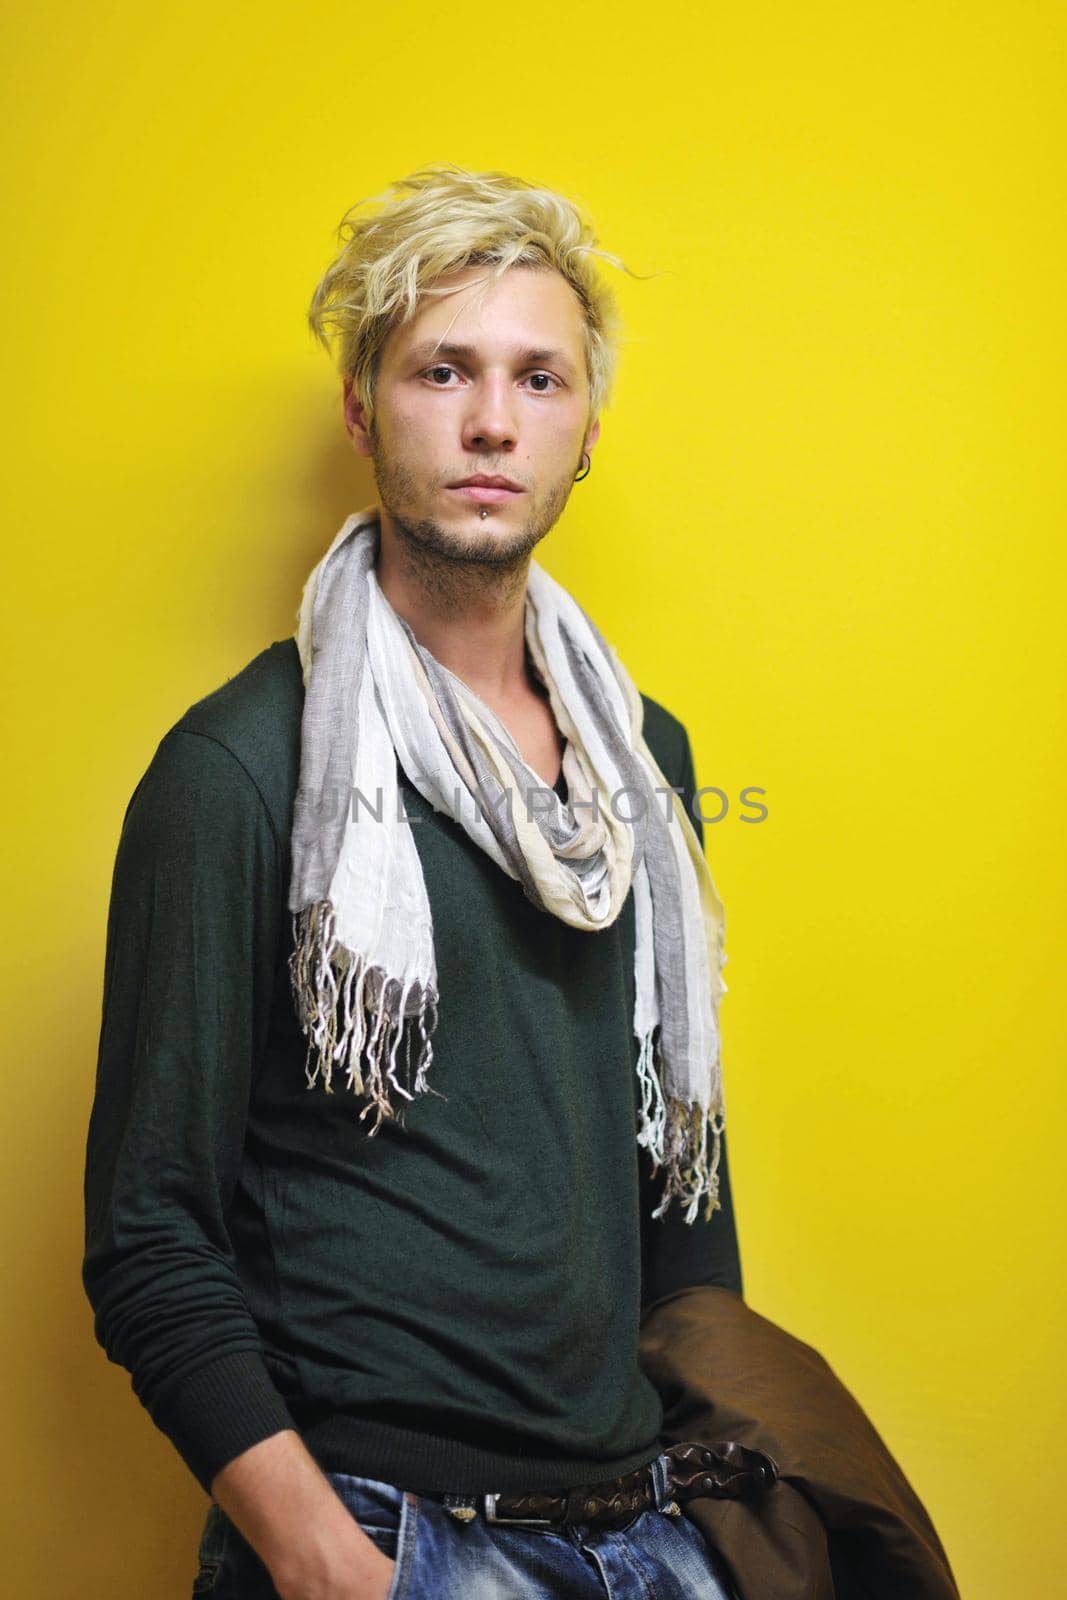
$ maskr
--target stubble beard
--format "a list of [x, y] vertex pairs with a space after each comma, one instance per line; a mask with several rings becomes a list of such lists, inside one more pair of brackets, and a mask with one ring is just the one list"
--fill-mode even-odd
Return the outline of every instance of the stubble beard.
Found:
[[414, 517], [405, 509], [417, 500], [421, 483], [403, 461], [387, 455], [372, 428], [372, 460], [380, 503], [390, 516], [411, 572], [438, 595], [448, 589], [470, 593], [487, 589], [508, 591], [523, 584], [532, 552], [557, 522], [567, 503], [580, 462], [566, 478], [558, 481], [537, 498], [527, 494], [528, 511], [525, 522], [518, 527], [505, 526], [502, 515], [496, 528], [489, 525], [504, 507], [486, 506], [485, 533], [454, 530], [433, 517]]

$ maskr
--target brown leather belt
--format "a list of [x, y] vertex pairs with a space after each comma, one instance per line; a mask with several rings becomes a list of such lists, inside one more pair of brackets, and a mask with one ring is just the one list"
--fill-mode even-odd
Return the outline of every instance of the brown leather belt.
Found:
[[[451, 1515], [462, 1521], [474, 1519], [481, 1508], [489, 1524], [551, 1527], [582, 1522], [605, 1526], [625, 1523], [658, 1504], [651, 1463], [618, 1478], [565, 1491], [512, 1492], [469, 1496], [450, 1494], [430, 1497], [442, 1500]], [[688, 1441], [668, 1447], [667, 1485], [672, 1500], [664, 1509], [672, 1515], [680, 1514], [680, 1503], [698, 1496], [740, 1499], [752, 1499], [770, 1489], [780, 1473], [771, 1456], [730, 1441], [711, 1447]]]

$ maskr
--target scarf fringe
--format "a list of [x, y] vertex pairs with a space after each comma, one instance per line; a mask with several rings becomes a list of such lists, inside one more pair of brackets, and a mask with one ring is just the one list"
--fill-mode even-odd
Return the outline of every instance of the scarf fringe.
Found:
[[[329, 901], [319, 901], [293, 915], [294, 948], [288, 961], [298, 1016], [308, 1040], [304, 1072], [310, 1090], [322, 1076], [324, 1091], [331, 1094], [334, 1063], [346, 1063], [346, 1088], [368, 1099], [359, 1119], [376, 1112], [367, 1136], [377, 1134], [383, 1120], [394, 1119], [402, 1128], [403, 1116], [396, 1095], [408, 1102], [426, 1092], [442, 1097], [427, 1082], [438, 1012], [436, 992], [412, 978], [406, 985], [345, 948], [336, 937], [335, 912]], [[724, 1121], [721, 1108], [710, 1115], [698, 1104], [672, 1097], [665, 1102], [655, 1055], [654, 1028], [640, 1039], [636, 1068], [641, 1088], [637, 1142], [650, 1150], [654, 1177], [663, 1166], [667, 1173], [662, 1198], [651, 1214], [658, 1220], [676, 1198], [685, 1206], [685, 1221], [691, 1224], [705, 1195], [705, 1221], [721, 1208], [718, 1177]], [[405, 1028], [412, 997], [417, 997], [418, 1044], [412, 1073], [412, 1031]], [[397, 1057], [403, 1041], [407, 1088], [397, 1075]], [[707, 1138], [709, 1126], [713, 1137], [710, 1158]]]
[[649, 1030], [640, 1038], [638, 1059], [636, 1068], [642, 1092], [642, 1102], [640, 1108], [640, 1130], [637, 1137], [638, 1144], [651, 1149], [654, 1159], [662, 1159], [663, 1142], [666, 1125], [666, 1112], [659, 1077], [654, 1065], [654, 1028]]
[[[637, 1068], [643, 1094], [637, 1142], [650, 1150], [654, 1177], [661, 1167], [667, 1168], [663, 1197], [651, 1213], [654, 1219], [663, 1216], [675, 1198], [685, 1205], [685, 1223], [692, 1224], [702, 1197], [707, 1196], [703, 1219], [710, 1221], [715, 1211], [721, 1209], [719, 1174], [724, 1117], [721, 1109], [707, 1113], [698, 1102], [688, 1103], [673, 1096], [665, 1107], [660, 1081], [652, 1061], [651, 1034], [641, 1041]], [[712, 1150], [709, 1158], [707, 1138], [709, 1127], [712, 1135]]]
[[[347, 1089], [368, 1099], [359, 1119], [377, 1111], [368, 1136], [374, 1136], [384, 1119], [394, 1119], [401, 1128], [404, 1120], [396, 1095], [409, 1102], [424, 1092], [444, 1098], [426, 1080], [433, 1057], [432, 1037], [438, 1018], [436, 991], [412, 977], [406, 984], [349, 950], [337, 939], [334, 909], [329, 901], [318, 901], [292, 915], [294, 944], [289, 966], [296, 1010], [308, 1041], [304, 1070], [309, 1090], [322, 1075], [324, 1091], [331, 1094], [334, 1062], [346, 1063]], [[419, 1037], [412, 1079], [412, 1032], [405, 1027], [413, 1001]], [[397, 1053], [404, 1042], [406, 1087], [397, 1075]]]

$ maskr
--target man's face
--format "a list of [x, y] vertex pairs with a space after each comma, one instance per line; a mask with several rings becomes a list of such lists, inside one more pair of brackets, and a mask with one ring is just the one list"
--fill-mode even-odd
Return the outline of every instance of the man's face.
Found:
[[[437, 282], [458, 292], [423, 299], [410, 321], [392, 329], [383, 348], [376, 384], [373, 421], [369, 430], [347, 380], [345, 384], [345, 416], [357, 450], [372, 458], [384, 520], [403, 539], [456, 562], [511, 567], [521, 562], [559, 519], [586, 451], [599, 435], [599, 422], [590, 425], [583, 317], [574, 292], [556, 270], [510, 268], [475, 307], [473, 284], [485, 276], [486, 268], [467, 268]], [[476, 474], [506, 477], [516, 489], [483, 493], [454, 486]]]

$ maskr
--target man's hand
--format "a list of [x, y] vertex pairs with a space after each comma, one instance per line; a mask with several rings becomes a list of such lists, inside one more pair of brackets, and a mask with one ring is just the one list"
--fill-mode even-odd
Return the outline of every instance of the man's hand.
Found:
[[392, 1581], [395, 1562], [384, 1555], [370, 1538], [361, 1532], [350, 1517], [350, 1526], [359, 1535], [359, 1544], [341, 1539], [319, 1550], [313, 1561], [305, 1551], [294, 1561], [292, 1571], [272, 1571], [271, 1575], [281, 1600], [386, 1600]]
[[358, 1525], [295, 1431], [288, 1429], [269, 1437], [228, 1463], [213, 1479], [210, 1493], [266, 1565], [281, 1600], [386, 1600], [395, 1564]]
[[362, 1535], [363, 1544], [370, 1547], [364, 1558], [363, 1552], [350, 1550], [341, 1543], [322, 1553], [326, 1559], [323, 1564], [316, 1563], [314, 1572], [306, 1565], [292, 1577], [271, 1574], [281, 1600], [385, 1600], [391, 1586], [395, 1562], [384, 1555], [366, 1535]]

